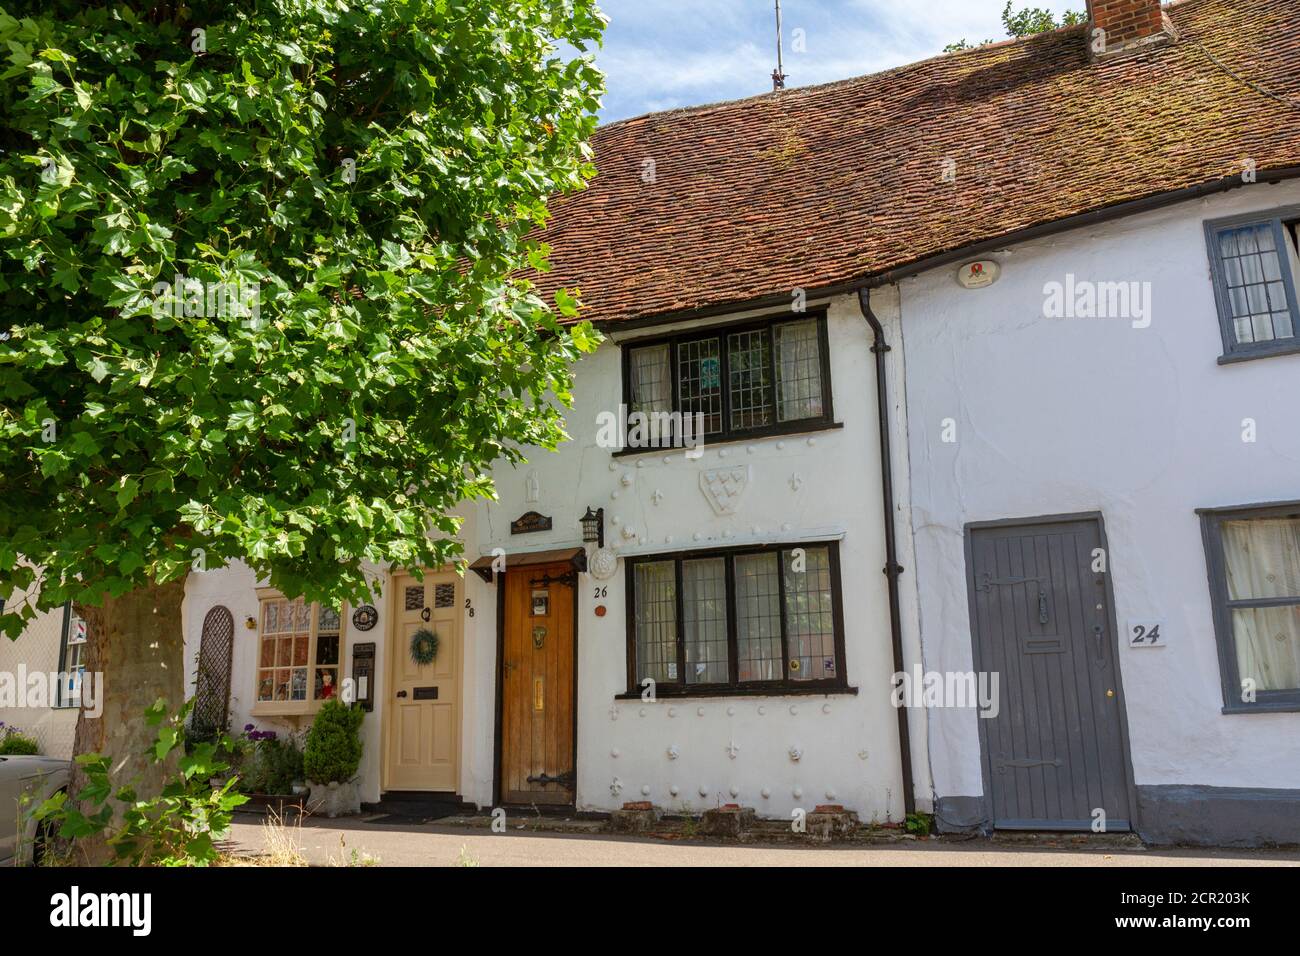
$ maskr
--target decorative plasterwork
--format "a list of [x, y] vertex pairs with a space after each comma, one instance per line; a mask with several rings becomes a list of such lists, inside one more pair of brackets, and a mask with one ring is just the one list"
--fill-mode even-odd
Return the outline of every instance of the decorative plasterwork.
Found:
[[717, 515], [729, 515], [734, 514], [751, 479], [751, 465], [741, 465], [709, 470], [700, 472], [700, 488]]
[[614, 551], [608, 548], [602, 548], [594, 551], [589, 558], [588, 570], [591, 575], [598, 580], [608, 580], [615, 575], [617, 567], [617, 557]]

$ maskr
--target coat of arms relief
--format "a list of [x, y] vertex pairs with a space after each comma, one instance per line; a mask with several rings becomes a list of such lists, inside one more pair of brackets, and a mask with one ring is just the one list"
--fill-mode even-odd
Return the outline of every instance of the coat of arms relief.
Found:
[[741, 465], [709, 470], [700, 472], [700, 489], [717, 515], [730, 515], [734, 514], [750, 481], [751, 475], [751, 465]]

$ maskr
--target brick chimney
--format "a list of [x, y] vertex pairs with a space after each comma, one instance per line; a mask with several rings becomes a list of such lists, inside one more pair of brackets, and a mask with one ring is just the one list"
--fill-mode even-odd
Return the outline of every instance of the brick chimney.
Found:
[[1094, 57], [1101, 58], [1153, 44], [1165, 42], [1172, 38], [1174, 28], [1162, 11], [1160, 0], [1087, 0], [1091, 28], [1089, 42]]

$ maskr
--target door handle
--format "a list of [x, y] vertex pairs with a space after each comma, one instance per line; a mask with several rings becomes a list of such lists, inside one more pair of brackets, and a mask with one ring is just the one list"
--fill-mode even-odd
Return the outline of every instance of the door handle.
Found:
[[404, 698], [408, 697], [408, 693], [405, 689], [397, 692], [396, 697], [399, 698]]

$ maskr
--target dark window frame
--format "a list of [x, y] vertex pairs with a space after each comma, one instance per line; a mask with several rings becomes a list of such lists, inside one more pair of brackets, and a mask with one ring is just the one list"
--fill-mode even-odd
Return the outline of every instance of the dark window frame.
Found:
[[1249, 601], [1231, 601], [1228, 596], [1225, 558], [1222, 537], [1223, 521], [1262, 518], [1291, 517], [1300, 518], [1300, 501], [1293, 501], [1200, 509], [1196, 510], [1201, 519], [1223, 696], [1222, 714], [1300, 712], [1300, 688], [1284, 690], [1256, 690], [1256, 702], [1248, 703], [1241, 700], [1241, 684], [1231, 612], [1236, 607], [1279, 605], [1292, 606], [1296, 601], [1284, 599], [1261, 599]]
[[[655, 682], [655, 698], [680, 698], [734, 696], [785, 696], [805, 694], [857, 694], [857, 688], [848, 685], [839, 540], [786, 541], [778, 544], [699, 549], [640, 555], [623, 559], [626, 602], [626, 664], [627, 692], [616, 695], [616, 699], [639, 699], [643, 692], [637, 677], [635, 567], [641, 564], [673, 561], [675, 566], [676, 624], [676, 646], [679, 678], [676, 682]], [[734, 559], [739, 556], [776, 553], [778, 566], [784, 574], [780, 553], [797, 548], [822, 548], [827, 548], [831, 590], [833, 641], [837, 677], [831, 679], [793, 680], [787, 676], [775, 681], [739, 681], [738, 676], [739, 661]], [[685, 624], [682, 606], [682, 562], [716, 558], [726, 558], [727, 637], [729, 679], [727, 683], [685, 684]], [[789, 638], [785, 616], [785, 589], [783, 578], [780, 589], [781, 612], [781, 639], [783, 674], [788, 675]]]
[[[1209, 220], [1204, 222], [1207, 255], [1209, 259], [1217, 313], [1219, 318], [1223, 350], [1218, 362], [1224, 364], [1280, 355], [1300, 353], [1300, 291], [1296, 287], [1292, 271], [1284, 266], [1282, 273], [1293, 324], [1293, 338], [1260, 343], [1239, 343], [1236, 338], [1226, 273], [1218, 239], [1222, 231], [1250, 225], [1272, 224], [1279, 253], [1285, 252], [1284, 236], [1288, 225], [1300, 219], [1300, 204]], [[1300, 247], [1300, 227], [1295, 238]]]
[[[719, 371], [722, 431], [717, 434], [704, 436], [703, 442], [716, 444], [841, 427], [834, 417], [827, 310], [823, 307], [800, 312], [789, 311], [682, 330], [668, 335], [655, 335], [627, 340], [621, 343], [622, 404], [631, 413], [632, 401], [631, 353], [634, 349], [666, 345], [669, 353], [669, 374], [672, 390], [672, 411], [680, 413], [682, 408], [678, 367], [678, 346], [685, 343], [714, 339], [719, 339]], [[778, 406], [776, 369], [778, 364], [774, 333], [774, 326], [808, 320], [816, 321], [820, 356], [822, 415], [750, 428], [731, 428], [731, 373], [727, 342], [730, 335], [761, 330], [767, 330], [770, 356], [771, 389], [774, 407]], [[680, 449], [679, 436], [673, 436], [673, 444], [648, 447], [634, 447], [626, 445], [627, 433], [623, 435], [624, 446], [614, 455], [642, 454]]]

